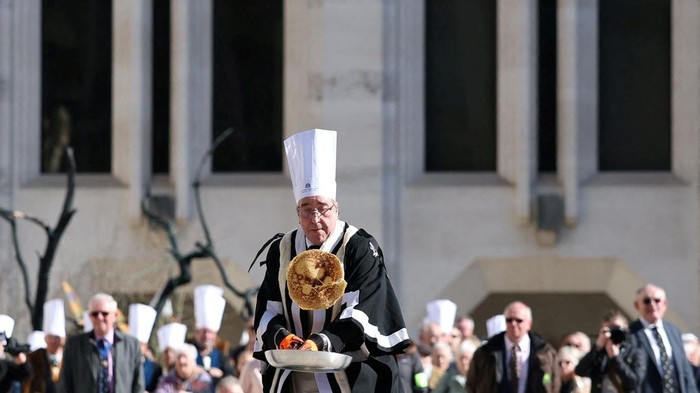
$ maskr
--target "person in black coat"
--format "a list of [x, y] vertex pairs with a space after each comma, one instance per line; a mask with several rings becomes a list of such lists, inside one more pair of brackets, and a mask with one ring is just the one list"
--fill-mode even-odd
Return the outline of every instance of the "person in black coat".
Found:
[[577, 375], [591, 378], [591, 393], [596, 393], [613, 390], [620, 392], [637, 392], [646, 373], [646, 361], [644, 352], [630, 341], [634, 339], [627, 332], [628, 324], [627, 320], [619, 310], [612, 310], [605, 313], [598, 337], [593, 348], [579, 362], [575, 370]]
[[[637, 291], [635, 306], [639, 314], [639, 319], [630, 324], [630, 333], [639, 347], [643, 349], [646, 356], [647, 370], [645, 377], [642, 382], [640, 392], [645, 393], [652, 393], [670, 391], [668, 387], [664, 389], [666, 383], [674, 392], [687, 393], [694, 393], [698, 391], [692, 369], [685, 355], [679, 329], [674, 325], [662, 319], [668, 306], [666, 294], [662, 288], [652, 284], [647, 284]], [[670, 377], [666, 382], [661, 373], [667, 373]], [[665, 357], [669, 358], [666, 366], [662, 365]], [[660, 338], [662, 345], [658, 343]]]
[[14, 383], [26, 380], [31, 374], [32, 370], [25, 353], [19, 353], [13, 358], [6, 357], [5, 348], [7, 341], [4, 332], [0, 332], [0, 393], [6, 393], [11, 391]]

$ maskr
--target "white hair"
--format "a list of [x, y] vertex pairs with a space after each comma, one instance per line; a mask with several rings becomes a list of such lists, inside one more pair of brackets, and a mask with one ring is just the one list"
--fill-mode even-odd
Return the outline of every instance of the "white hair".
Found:
[[117, 301], [110, 295], [105, 293], [98, 293], [93, 295], [88, 304], [90, 311], [94, 305], [98, 303], [104, 303], [108, 305], [109, 311], [117, 311], [118, 305]]
[[186, 343], [178, 347], [175, 351], [175, 356], [185, 355], [186, 356], [193, 361], [197, 359], [198, 352], [196, 347], [194, 345], [187, 343]]
[[460, 357], [466, 354], [473, 355], [477, 348], [476, 344], [473, 341], [469, 340], [465, 340], [460, 343], [456, 350], [456, 357]]

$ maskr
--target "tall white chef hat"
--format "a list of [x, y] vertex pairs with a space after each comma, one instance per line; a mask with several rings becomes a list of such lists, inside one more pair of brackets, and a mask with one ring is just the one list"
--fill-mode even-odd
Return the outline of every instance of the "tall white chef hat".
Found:
[[438, 300], [434, 300], [426, 304], [427, 316], [427, 321], [438, 324], [443, 333], [451, 333], [454, 325], [457, 308], [457, 305], [452, 301], [445, 299], [440, 299]]
[[202, 285], [195, 288], [194, 293], [195, 321], [195, 325], [196, 329], [205, 328], [218, 332], [220, 328], [226, 301], [223, 297], [223, 289], [219, 287], [211, 285]]
[[490, 338], [506, 330], [506, 322], [504, 314], [499, 314], [493, 316], [486, 321], [487, 334], [488, 338]]
[[34, 351], [41, 348], [46, 348], [45, 334], [41, 331], [32, 331], [27, 338], [27, 342], [30, 347], [30, 351]]
[[141, 343], [148, 343], [157, 314], [156, 309], [144, 304], [130, 304], [128, 312], [128, 316], [129, 334], [137, 338]]
[[87, 311], [83, 311], [83, 332], [89, 332], [93, 330], [93, 325], [89, 316], [89, 312]]
[[44, 317], [43, 318], [43, 330], [44, 334], [62, 337], [66, 337], [65, 322], [65, 314], [64, 303], [62, 299], [58, 298], [45, 301], [43, 308]]
[[185, 342], [187, 327], [183, 324], [174, 322], [161, 326], [157, 332], [157, 336], [159, 351], [162, 352], [169, 348], [176, 349], [181, 347]]
[[297, 204], [302, 198], [312, 196], [322, 196], [336, 199], [336, 151], [337, 131], [318, 129], [312, 129], [295, 134], [284, 140], [284, 144], [291, 178], [295, 200]]
[[5, 314], [0, 314], [0, 338], [5, 340], [11, 337], [13, 332], [15, 323], [14, 319], [9, 316]]

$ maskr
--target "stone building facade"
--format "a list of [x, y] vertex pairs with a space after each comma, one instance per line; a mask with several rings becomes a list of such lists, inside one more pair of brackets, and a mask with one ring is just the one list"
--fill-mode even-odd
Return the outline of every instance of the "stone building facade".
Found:
[[[428, 97], [435, 75], [429, 74], [427, 58], [436, 44], [426, 30], [441, 27], [430, 16], [434, 2], [387, 0], [282, 0], [282, 99], [280, 139], [303, 129], [322, 128], [338, 130], [338, 195], [343, 219], [362, 226], [379, 239], [411, 332], [418, 330], [428, 301], [448, 297], [477, 319], [477, 333], [485, 334], [484, 321], [515, 298], [533, 305], [537, 329], [553, 339], [570, 329], [595, 333], [600, 315], [613, 306], [634, 317], [633, 292], [645, 282], [653, 282], [667, 289], [671, 306], [667, 317], [688, 331], [700, 332], [700, 144], [698, 137], [700, 98], [700, 4], [694, 0], [657, 1], [668, 9], [667, 69], [667, 165], [649, 170], [601, 170], [600, 131], [610, 108], [608, 85], [598, 83], [608, 70], [601, 67], [601, 42], [608, 42], [600, 28], [607, 16], [599, 0], [508, 0], [472, 2], [491, 5], [492, 47], [492, 78], [493, 168], [489, 170], [425, 170], [431, 135]], [[97, 291], [152, 296], [176, 269], [163, 234], [150, 228], [140, 212], [140, 202], [147, 188], [172, 203], [179, 242], [186, 249], [202, 238], [191, 183], [212, 138], [212, 25], [216, 8], [213, 0], [170, 0], [170, 106], [168, 146], [153, 146], [152, 83], [154, 72], [152, 50], [154, 2], [139, 0], [112, 1], [111, 168], [108, 173], [79, 174], [75, 204], [78, 211], [63, 238], [53, 267], [50, 297], [62, 296], [60, 282], [69, 281], [84, 299]], [[41, 172], [42, 0], [0, 0], [0, 206], [26, 211], [51, 222], [61, 208], [66, 176]], [[245, 272], [256, 251], [272, 234], [293, 228], [296, 223], [290, 181], [283, 166], [277, 171], [220, 173], [206, 169], [201, 194], [213, 240], [233, 282], [242, 288], [256, 286], [262, 278], [263, 268]], [[9, 227], [0, 222], [0, 311], [19, 316], [20, 330], [29, 331], [24, 306], [18, 299], [24, 289], [14, 257]], [[34, 251], [42, 249], [45, 236], [34, 227], [22, 225], [21, 236], [26, 258], [33, 263]], [[211, 261], [196, 261], [194, 283], [222, 283]], [[553, 134], [542, 134], [543, 92], [552, 92]], [[554, 137], [554, 170], [540, 170], [541, 142]], [[168, 174], [153, 174], [151, 158], [157, 148], [170, 151]], [[552, 57], [543, 56], [543, 15], [550, 15], [549, 36], [554, 36]], [[655, 109], [637, 103], [631, 104], [640, 117]], [[554, 82], [549, 91], [537, 83], [545, 77]], [[240, 308], [240, 300], [227, 292], [233, 310]], [[549, 59], [557, 66], [543, 73], [542, 64]], [[641, 143], [630, 137], [625, 146]]]

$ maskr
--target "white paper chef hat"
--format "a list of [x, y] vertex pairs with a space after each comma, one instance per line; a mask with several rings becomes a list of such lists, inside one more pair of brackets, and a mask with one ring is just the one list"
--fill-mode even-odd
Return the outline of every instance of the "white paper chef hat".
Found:
[[444, 333], [451, 333], [454, 326], [457, 307], [455, 303], [446, 299], [440, 299], [429, 302], [426, 307], [427, 313], [427, 318], [429, 322], [436, 323], [440, 326], [441, 331]]
[[218, 332], [220, 328], [226, 301], [223, 297], [223, 289], [219, 287], [211, 285], [202, 285], [195, 288], [194, 293], [195, 321], [195, 325], [196, 329], [207, 328], [213, 331]]
[[14, 319], [9, 316], [5, 314], [0, 314], [0, 334], [4, 333], [5, 339], [12, 337], [12, 334], [14, 329], [15, 323]]
[[65, 314], [64, 303], [62, 299], [56, 298], [45, 302], [43, 308], [44, 317], [43, 318], [43, 332], [48, 335], [52, 335], [60, 337], [66, 337], [65, 322]]
[[301, 198], [312, 196], [322, 196], [336, 199], [336, 151], [337, 131], [318, 129], [312, 129], [295, 134], [284, 140], [284, 144], [292, 183], [295, 200], [297, 204]]
[[89, 312], [84, 310], [83, 315], [83, 332], [89, 332], [93, 330], [93, 325], [89, 316]]
[[144, 304], [130, 304], [128, 312], [128, 316], [129, 334], [137, 338], [141, 343], [148, 343], [157, 314], [156, 309]]
[[183, 324], [174, 322], [164, 325], [158, 329], [157, 334], [158, 347], [160, 352], [164, 351], [168, 348], [176, 349], [181, 347], [185, 342], [187, 327]]
[[486, 321], [487, 334], [488, 338], [490, 338], [506, 330], [506, 322], [504, 314], [499, 314], [493, 316]]
[[30, 347], [30, 351], [34, 351], [41, 348], [46, 348], [45, 334], [41, 331], [32, 331], [27, 338], [27, 342]]

